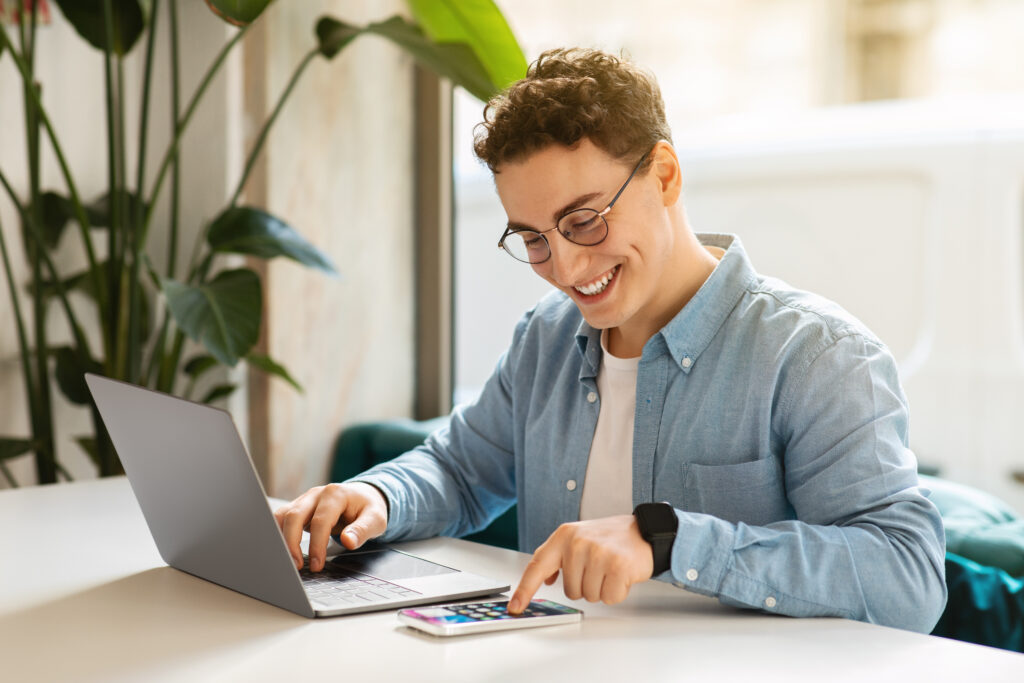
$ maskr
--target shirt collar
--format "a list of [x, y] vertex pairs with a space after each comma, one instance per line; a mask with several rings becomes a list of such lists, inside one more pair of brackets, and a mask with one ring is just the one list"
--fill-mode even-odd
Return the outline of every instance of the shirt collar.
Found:
[[[696, 235], [702, 245], [720, 247], [726, 251], [718, 265], [694, 296], [678, 314], [645, 345], [643, 356], [652, 356], [666, 349], [683, 372], [688, 373], [696, 363], [700, 355], [717, 333], [741, 297], [756, 281], [757, 275], [737, 235], [702, 233]], [[597, 376], [601, 360], [600, 333], [582, 319], [576, 333], [577, 347], [584, 360], [579, 379]]]

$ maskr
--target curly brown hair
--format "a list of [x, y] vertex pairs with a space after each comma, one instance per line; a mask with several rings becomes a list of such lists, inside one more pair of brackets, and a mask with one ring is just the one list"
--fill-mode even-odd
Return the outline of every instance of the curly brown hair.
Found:
[[[663, 100], [654, 76], [622, 58], [598, 50], [582, 48], [562, 48], [546, 51], [531, 65], [525, 77], [491, 99], [484, 108], [484, 121], [475, 128], [474, 152], [496, 174], [501, 163], [518, 161], [547, 146], [557, 144], [572, 148], [585, 138], [613, 157], [632, 164], [661, 140], [671, 141], [671, 132], [666, 120]], [[643, 171], [652, 160], [646, 159]]]

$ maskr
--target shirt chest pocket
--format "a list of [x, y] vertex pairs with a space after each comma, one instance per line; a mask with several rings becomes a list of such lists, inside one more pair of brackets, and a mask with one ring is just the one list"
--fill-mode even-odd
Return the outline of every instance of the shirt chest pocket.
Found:
[[741, 522], [756, 526], [794, 518], [794, 513], [785, 494], [784, 476], [779, 462], [774, 457], [750, 462], [724, 465], [711, 465], [692, 463], [684, 464], [682, 494], [684, 510], [705, 513], [735, 523]]

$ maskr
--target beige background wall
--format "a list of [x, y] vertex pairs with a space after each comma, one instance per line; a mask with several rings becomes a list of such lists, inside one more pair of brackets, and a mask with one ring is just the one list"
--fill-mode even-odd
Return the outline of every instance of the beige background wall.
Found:
[[[318, 58], [309, 68], [279, 120], [266, 150], [261, 179], [257, 177], [246, 198], [285, 218], [332, 258], [342, 276], [337, 280], [284, 261], [270, 263], [265, 289], [268, 354], [288, 366], [306, 391], [301, 395], [279, 380], [253, 376], [251, 433], [254, 458], [263, 465], [270, 492], [287, 498], [325, 481], [330, 450], [340, 427], [354, 421], [409, 415], [412, 408], [413, 359], [412, 134], [412, 61], [392, 45], [377, 37], [360, 37], [330, 62]], [[264, 18], [261, 55], [255, 41], [245, 60], [247, 83], [265, 76], [263, 102], [247, 100], [249, 131], [259, 108], [269, 111], [301, 56], [312, 46], [314, 21], [324, 12], [357, 25], [384, 18], [405, 8], [399, 0], [369, 1], [320, 0], [274, 3]]]

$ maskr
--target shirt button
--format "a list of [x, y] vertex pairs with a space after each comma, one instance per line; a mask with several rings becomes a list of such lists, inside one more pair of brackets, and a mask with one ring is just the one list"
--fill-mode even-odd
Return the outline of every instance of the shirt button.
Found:
[[698, 570], [691, 568], [686, 573], [686, 578], [690, 581], [696, 581], [699, 575]]
[[575, 490], [577, 486], [577, 482], [571, 479], [566, 482], [566, 487], [568, 491], [573, 491]]
[[681, 363], [682, 367], [686, 369], [690, 368], [692, 364], [692, 359], [689, 357], [684, 357], [684, 358]]
[[592, 391], [588, 393], [586, 398], [589, 403], [593, 403], [597, 401], [598, 397], [597, 393]]
[[767, 608], [774, 608], [777, 603], [776, 599], [773, 597], [769, 597], [765, 599], [764, 603]]

